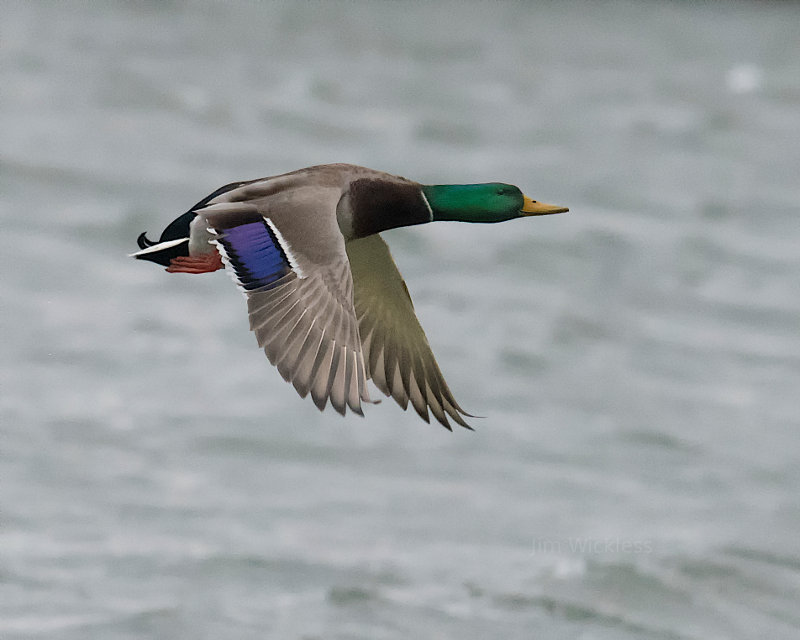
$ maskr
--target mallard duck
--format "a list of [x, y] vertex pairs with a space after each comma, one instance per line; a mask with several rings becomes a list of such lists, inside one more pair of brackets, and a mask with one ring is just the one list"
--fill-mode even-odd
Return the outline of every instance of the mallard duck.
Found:
[[229, 184], [213, 192], [167, 226], [157, 243], [142, 233], [137, 240], [140, 250], [131, 256], [165, 266], [170, 273], [206, 273], [225, 268], [246, 297], [251, 330], [272, 364], [303, 398], [309, 394], [320, 411], [328, 403], [343, 416], [347, 408], [362, 416], [362, 402], [370, 402], [367, 380], [406, 409], [409, 402], [424, 421], [429, 422], [429, 410], [446, 429], [452, 430], [448, 417], [460, 426], [470, 429], [464, 417], [472, 417], [457, 403], [445, 381], [418, 320], [406, 285], [380, 232], [390, 229], [442, 220], [493, 223], [523, 217], [567, 212], [567, 208], [533, 201], [513, 185], [498, 183], [455, 185], [426, 185], [371, 169], [347, 164], [332, 164], [306, 168], [276, 176]]

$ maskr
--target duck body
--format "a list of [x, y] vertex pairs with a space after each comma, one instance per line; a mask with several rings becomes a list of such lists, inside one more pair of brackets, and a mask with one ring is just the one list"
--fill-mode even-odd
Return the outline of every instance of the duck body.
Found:
[[517, 187], [500, 183], [473, 185], [426, 185], [375, 170], [348, 164], [319, 165], [263, 179], [232, 183], [213, 192], [167, 226], [157, 242], [150, 241], [144, 233], [137, 238], [140, 250], [132, 256], [165, 266], [170, 273], [205, 273], [225, 267], [247, 298], [250, 327], [270, 361], [304, 398], [308, 393], [321, 411], [329, 403], [342, 415], [348, 408], [363, 416], [361, 402], [370, 402], [367, 378], [406, 409], [409, 403], [426, 422], [430, 413], [449, 430], [449, 419], [469, 429], [464, 417], [469, 415], [457, 404], [443, 377], [414, 311], [409, 293], [379, 232], [390, 229], [442, 220], [497, 222], [523, 216], [562, 212], [567, 209], [538, 203], [522, 195]]

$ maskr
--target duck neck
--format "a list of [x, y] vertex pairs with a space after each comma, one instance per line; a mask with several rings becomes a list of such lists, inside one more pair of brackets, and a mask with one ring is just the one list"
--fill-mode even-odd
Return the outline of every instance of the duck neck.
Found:
[[340, 201], [337, 210], [339, 225], [346, 238], [360, 238], [390, 229], [427, 223], [433, 220], [433, 213], [418, 183], [409, 182], [399, 182], [370, 179], [361, 179], [351, 183], [349, 188]]

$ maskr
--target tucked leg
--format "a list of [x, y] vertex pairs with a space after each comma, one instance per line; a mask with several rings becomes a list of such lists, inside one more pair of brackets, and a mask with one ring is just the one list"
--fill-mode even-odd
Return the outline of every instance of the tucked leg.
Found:
[[212, 272], [224, 268], [219, 252], [215, 250], [213, 252], [199, 256], [180, 256], [170, 260], [170, 264], [166, 271], [172, 273], [191, 273], [196, 274]]

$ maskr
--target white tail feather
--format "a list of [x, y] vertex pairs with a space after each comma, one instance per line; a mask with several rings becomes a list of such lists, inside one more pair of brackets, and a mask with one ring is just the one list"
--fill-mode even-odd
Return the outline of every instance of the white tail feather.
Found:
[[131, 254], [129, 254], [129, 257], [136, 257], [152, 253], [156, 253], [162, 250], [170, 248], [189, 241], [189, 238], [182, 238], [180, 239], [167, 241], [160, 243], [151, 246]]

